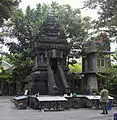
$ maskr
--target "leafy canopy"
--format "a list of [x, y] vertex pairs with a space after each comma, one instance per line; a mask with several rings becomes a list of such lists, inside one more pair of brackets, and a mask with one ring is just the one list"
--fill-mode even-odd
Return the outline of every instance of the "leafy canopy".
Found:
[[25, 79], [26, 77], [30, 72], [31, 71], [30, 66], [31, 65], [33, 64], [31, 59], [30, 54], [31, 49], [33, 49], [33, 44], [38, 38], [40, 34], [42, 24], [46, 21], [48, 9], [51, 9], [56, 20], [56, 21], [60, 23], [61, 27], [61, 29], [65, 35], [66, 38], [68, 39], [72, 46], [72, 49], [78, 49], [80, 48], [83, 41], [85, 41], [88, 35], [88, 31], [90, 27], [90, 19], [91, 18], [87, 17], [82, 18], [81, 14], [79, 9], [72, 9], [71, 6], [67, 5], [59, 5], [58, 3], [52, 2], [52, 4], [50, 5], [42, 4], [38, 4], [36, 8], [32, 10], [30, 6], [29, 5], [24, 13], [21, 8], [17, 11], [15, 16], [13, 18], [12, 16], [13, 27], [12, 36], [16, 38], [17, 38], [18, 42], [11, 42], [7, 44], [11, 53], [9, 56], [10, 60], [11, 63], [16, 66], [14, 72], [13, 70], [13, 75], [16, 80], [21, 81]]
[[4, 20], [8, 20], [11, 16], [15, 10], [16, 6], [17, 6], [19, 1], [17, 0], [0, 0], [0, 27], [4, 22]]
[[[104, 73], [106, 74], [102, 74], [98, 73], [98, 75], [107, 81], [108, 88], [110, 93], [112, 94], [116, 94], [117, 88], [117, 52], [112, 54], [111, 55], [111, 62], [110, 60], [111, 64], [111, 65], [105, 68]], [[110, 57], [110, 55], [108, 56], [104, 56], [108, 58], [109, 57]]]
[[110, 37], [114, 37], [115, 39], [113, 40], [116, 40], [117, 34], [117, 0], [86, 0], [84, 4], [85, 9], [87, 7], [91, 9], [96, 9], [99, 16], [98, 20], [96, 20], [92, 23], [94, 23], [94, 28], [107, 32]]
[[18, 5], [19, 1], [20, 0], [0, 0], [0, 54], [3, 54], [3, 52], [1, 52], [1, 47], [5, 42], [5, 40], [6, 42], [5, 37], [9, 36], [10, 31], [9, 30], [9, 29], [11, 25], [11, 21], [9, 20], [12, 16], [13, 15], [14, 15]]
[[71, 73], [81, 73], [82, 71], [82, 66], [80, 64], [76, 63], [72, 65], [70, 64], [68, 65], [70, 70], [68, 71]]
[[13, 35], [18, 39], [18, 43], [9, 43], [10, 49], [10, 50], [12, 53], [16, 53], [24, 51], [29, 51], [29, 49], [33, 47], [32, 43], [37, 40], [41, 30], [41, 26], [46, 19], [47, 15], [48, 8], [51, 9], [57, 21], [59, 21], [60, 25], [61, 25], [61, 29], [64, 33], [67, 39], [69, 39], [73, 49], [78, 49], [81, 47], [81, 43], [86, 40], [90, 26], [90, 19], [91, 18], [87, 17], [82, 18], [81, 14], [79, 9], [72, 9], [70, 5], [59, 5], [58, 3], [52, 2], [52, 4], [50, 5], [42, 4], [44, 5], [38, 4], [36, 8], [37, 9], [31, 9], [30, 6], [28, 6], [25, 14], [20, 8], [16, 15], [13, 19], [14, 26]]

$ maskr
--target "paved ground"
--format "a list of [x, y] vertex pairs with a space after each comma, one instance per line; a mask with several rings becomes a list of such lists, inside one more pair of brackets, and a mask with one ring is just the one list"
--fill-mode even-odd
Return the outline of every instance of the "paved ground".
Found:
[[111, 112], [110, 110], [108, 115], [103, 115], [99, 113], [102, 111], [98, 110], [83, 109], [71, 110], [64, 111], [58, 112], [41, 112], [38, 110], [29, 109], [23, 110], [17, 110], [14, 105], [10, 100], [10, 97], [0, 97], [0, 120], [113, 120], [113, 115], [116, 111], [117, 113], [117, 108], [114, 108]]

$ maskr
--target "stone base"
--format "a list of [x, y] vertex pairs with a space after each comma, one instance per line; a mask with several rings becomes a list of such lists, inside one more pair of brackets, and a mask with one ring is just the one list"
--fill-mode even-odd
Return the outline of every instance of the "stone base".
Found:
[[96, 74], [90, 74], [89, 76], [88, 74], [87, 85], [87, 90], [88, 90], [91, 95], [93, 91], [97, 91], [98, 89], [97, 78]]
[[40, 96], [38, 97], [34, 96], [30, 96], [29, 101], [30, 104], [29, 104], [31, 108], [36, 109], [38, 109], [42, 111], [61, 111], [67, 109], [67, 104], [68, 106], [67, 102], [68, 102], [66, 98], [59, 96]]
[[35, 72], [30, 75], [29, 86], [29, 94], [33, 95], [39, 93], [41, 95], [47, 95], [48, 93], [48, 83], [47, 78], [48, 80], [47, 76], [48, 78], [47, 73], [47, 71], [37, 71]]
[[82, 93], [85, 94], [92, 94], [94, 90], [95, 91], [98, 91], [98, 87], [97, 78], [96, 74], [87, 74], [83, 76], [85, 77], [84, 78], [82, 82]]

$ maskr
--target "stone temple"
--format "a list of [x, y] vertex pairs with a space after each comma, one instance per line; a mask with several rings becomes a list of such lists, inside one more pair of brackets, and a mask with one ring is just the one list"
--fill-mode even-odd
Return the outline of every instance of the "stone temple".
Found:
[[34, 62], [34, 67], [30, 76], [29, 77], [29, 94], [36, 94], [39, 92], [40, 95], [61, 95], [70, 93], [70, 91], [67, 80], [65, 74], [67, 72], [65, 68], [66, 68], [66, 59], [68, 54], [70, 50], [70, 46], [67, 41], [64, 34], [60, 29], [60, 26], [56, 21], [52, 13], [48, 13], [46, 21], [45, 21], [41, 27], [41, 31], [39, 36], [35, 42], [34, 42], [32, 55], [33, 55], [35, 61]]
[[102, 86], [107, 84], [107, 80], [106, 80], [102, 77], [101, 76], [101, 75], [105, 75], [106, 73], [104, 72], [106, 67], [107, 67], [111, 64], [109, 63], [110, 61], [110, 44], [108, 40], [106, 39], [104, 39], [104, 40], [100, 42], [98, 41], [89, 42], [83, 45], [83, 49], [82, 53], [83, 51], [82, 62], [82, 72], [83, 76], [82, 81], [82, 93], [85, 92], [85, 94], [91, 94], [94, 89], [98, 91], [100, 91], [102, 88]]
[[[33, 44], [33, 48], [32, 55], [34, 58], [34, 66], [32, 70], [32, 72], [28, 78], [29, 78], [29, 94], [36, 94], [39, 92], [40, 95], [58, 95], [69, 94], [71, 91], [69, 90], [73, 87], [70, 83], [68, 86], [68, 81], [66, 77], [66, 74], [68, 69], [66, 69], [67, 63], [66, 59], [70, 51], [71, 47], [67, 40], [66, 40], [64, 32], [60, 29], [61, 27], [60, 25], [56, 20], [52, 12], [50, 11], [49, 11], [46, 19], [42, 25], [41, 27], [41, 31], [37, 39]], [[104, 70], [109, 64], [110, 58], [104, 57], [110, 54], [110, 45], [108, 41], [105, 37], [104, 41], [100, 42], [98, 41], [88, 42], [85, 44], [83, 44], [82, 55], [82, 78], [80, 81], [80, 85], [79, 90], [81, 90], [81, 94], [91, 94], [94, 89], [98, 91], [99, 90], [100, 90], [103, 85], [107, 83], [107, 81], [103, 79], [100, 75], [100, 74], [105, 75]], [[72, 90], [72, 94], [73, 93], [76, 92]], [[70, 84], [71, 88], [69, 86]], [[100, 49], [103, 48], [105, 49]]]

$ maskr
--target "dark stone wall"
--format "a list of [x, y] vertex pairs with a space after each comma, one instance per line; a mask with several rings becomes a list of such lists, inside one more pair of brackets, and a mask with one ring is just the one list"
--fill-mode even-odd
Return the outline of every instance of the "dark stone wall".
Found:
[[33, 73], [30, 75], [31, 79], [29, 83], [30, 85], [30, 94], [37, 94], [39, 92], [40, 95], [47, 95], [48, 93], [48, 83], [47, 85], [48, 81], [47, 82], [48, 78], [47, 71], [38, 71], [35, 73]]

